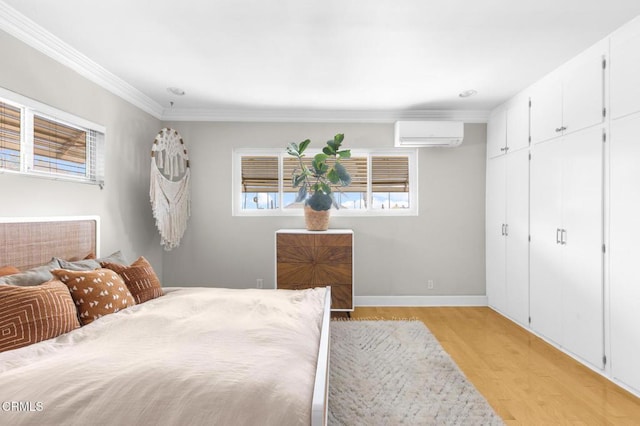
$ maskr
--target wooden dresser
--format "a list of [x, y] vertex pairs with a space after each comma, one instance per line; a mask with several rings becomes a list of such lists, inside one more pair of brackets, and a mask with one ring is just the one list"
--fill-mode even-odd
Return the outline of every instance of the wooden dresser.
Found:
[[276, 288], [291, 289], [302, 289], [325, 286], [332, 286], [332, 311], [353, 311], [353, 231], [346, 229], [332, 229], [325, 231], [309, 231], [302, 229], [285, 229], [276, 231]]

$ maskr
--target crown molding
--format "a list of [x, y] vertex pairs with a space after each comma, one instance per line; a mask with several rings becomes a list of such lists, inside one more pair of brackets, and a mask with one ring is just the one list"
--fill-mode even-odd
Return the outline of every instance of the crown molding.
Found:
[[400, 120], [428, 120], [461, 121], [467, 123], [487, 123], [490, 111], [478, 110], [344, 110], [292, 109], [192, 109], [188, 108], [174, 109], [164, 109], [162, 116], [162, 121], [197, 121], [230, 122], [300, 122], [321, 123], [326, 122], [347, 123], [390, 123]]
[[73, 70], [79, 74], [125, 100], [156, 118], [161, 119], [163, 109], [161, 105], [84, 55], [5, 3], [0, 0], [0, 28], [14, 37]]

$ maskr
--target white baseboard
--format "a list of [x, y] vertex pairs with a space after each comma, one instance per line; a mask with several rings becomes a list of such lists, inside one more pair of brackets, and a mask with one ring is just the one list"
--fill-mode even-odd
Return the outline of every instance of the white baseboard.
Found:
[[488, 306], [487, 296], [354, 296], [354, 305], [357, 307], [426, 307], [483, 306]]

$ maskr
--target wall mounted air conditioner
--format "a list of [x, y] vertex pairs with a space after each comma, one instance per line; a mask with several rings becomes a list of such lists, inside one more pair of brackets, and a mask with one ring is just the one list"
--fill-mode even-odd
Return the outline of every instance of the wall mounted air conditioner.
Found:
[[395, 147], [457, 147], [462, 143], [464, 135], [464, 126], [463, 122], [449, 121], [397, 121], [395, 124]]

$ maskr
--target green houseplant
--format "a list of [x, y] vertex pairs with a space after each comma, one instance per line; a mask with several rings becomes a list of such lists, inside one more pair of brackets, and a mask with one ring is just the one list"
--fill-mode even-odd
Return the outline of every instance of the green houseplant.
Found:
[[287, 147], [288, 154], [298, 159], [299, 167], [295, 169], [292, 175], [292, 186], [299, 189], [295, 202], [305, 202], [305, 217], [308, 230], [326, 230], [328, 226], [328, 219], [330, 208], [334, 205], [338, 210], [339, 206], [334, 197], [334, 189], [352, 183], [350, 175], [340, 160], [350, 158], [351, 150], [340, 148], [344, 139], [344, 134], [336, 134], [332, 140], [327, 141], [322, 151], [314, 156], [309, 167], [304, 163], [305, 151], [312, 141], [307, 139], [299, 143], [289, 143]]

